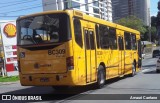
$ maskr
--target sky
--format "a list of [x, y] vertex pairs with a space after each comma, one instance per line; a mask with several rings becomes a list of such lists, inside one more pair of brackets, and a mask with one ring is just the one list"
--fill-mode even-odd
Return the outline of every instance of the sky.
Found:
[[[42, 12], [43, 11], [42, 4], [42, 0], [0, 0], [0, 20], [15, 20], [20, 16], [34, 13], [38, 12]], [[150, 5], [151, 3], [150, 7], [151, 7], [150, 11], [151, 11], [150, 15], [152, 16], [156, 16], [158, 11], [157, 6], [157, 4], [159, 0], [150, 0]]]
[[158, 11], [158, 7], [157, 9], [158, 4], [157, 4], [159, 0], [150, 0], [150, 9], [151, 7], [150, 12], [151, 17], [152, 16], [156, 16]]
[[15, 20], [20, 16], [34, 13], [38, 12], [42, 12], [43, 11], [42, 4], [42, 0], [0, 0], [0, 20]]

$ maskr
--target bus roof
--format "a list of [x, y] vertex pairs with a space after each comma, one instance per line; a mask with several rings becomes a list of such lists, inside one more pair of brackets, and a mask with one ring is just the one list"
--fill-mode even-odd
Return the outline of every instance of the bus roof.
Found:
[[24, 16], [19, 17], [17, 20], [22, 19], [33, 16], [44, 15], [45, 14], [60, 13], [66, 13], [72, 17], [76, 16], [77, 17], [81, 18], [88, 21], [94, 22], [98, 24], [107, 25], [107, 26], [116, 28], [120, 30], [124, 30], [130, 32], [138, 34], [140, 34], [140, 32], [136, 30], [123, 26], [118, 24], [107, 21], [102, 19], [91, 16], [88, 15], [80, 11], [71, 9], [66, 9], [68, 10], [57, 10], [59, 11], [55, 10], [46, 11], [44, 12], [36, 13]]

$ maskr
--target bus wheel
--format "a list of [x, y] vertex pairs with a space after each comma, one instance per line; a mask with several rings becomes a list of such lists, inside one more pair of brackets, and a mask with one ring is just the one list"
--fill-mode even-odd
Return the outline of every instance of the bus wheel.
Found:
[[134, 62], [132, 65], [132, 74], [131, 75], [132, 77], [136, 75], [136, 71], [135, 64]]
[[103, 66], [101, 64], [98, 69], [97, 80], [97, 88], [99, 88], [99, 89], [103, 87], [105, 83], [105, 71]]

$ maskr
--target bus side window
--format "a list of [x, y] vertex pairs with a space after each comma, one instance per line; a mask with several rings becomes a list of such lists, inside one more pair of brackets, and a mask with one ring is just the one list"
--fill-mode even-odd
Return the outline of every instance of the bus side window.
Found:
[[100, 48], [100, 44], [99, 33], [99, 29], [98, 25], [95, 25], [96, 35], [97, 48]]
[[109, 39], [110, 49], [116, 50], [117, 48], [117, 43], [116, 30], [115, 28], [109, 28]]
[[136, 36], [135, 34], [131, 34], [132, 47], [132, 50], [137, 50], [137, 49]]
[[127, 50], [131, 50], [131, 34], [127, 32], [124, 32], [125, 42], [125, 49]]
[[108, 27], [103, 25], [99, 25], [99, 29], [100, 39], [100, 44], [102, 49], [109, 49], [109, 31]]
[[75, 40], [78, 45], [82, 48], [83, 47], [82, 36], [81, 27], [81, 23], [79, 19], [74, 19], [74, 28]]

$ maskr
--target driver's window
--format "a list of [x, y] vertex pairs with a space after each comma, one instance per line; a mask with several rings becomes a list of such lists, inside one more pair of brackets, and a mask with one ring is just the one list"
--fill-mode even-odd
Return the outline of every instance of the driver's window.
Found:
[[32, 36], [33, 32], [32, 29], [28, 28], [21, 28], [21, 39], [25, 39], [23, 37], [26, 35], [28, 35]]
[[50, 33], [50, 41], [53, 42], [58, 42], [59, 41], [59, 37], [58, 32], [54, 32]]

